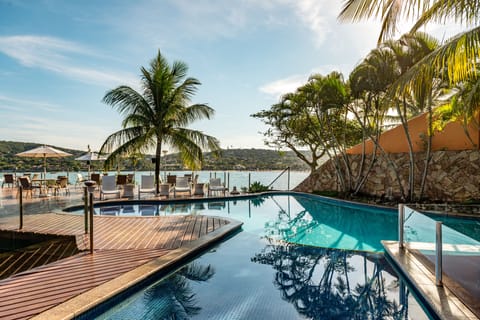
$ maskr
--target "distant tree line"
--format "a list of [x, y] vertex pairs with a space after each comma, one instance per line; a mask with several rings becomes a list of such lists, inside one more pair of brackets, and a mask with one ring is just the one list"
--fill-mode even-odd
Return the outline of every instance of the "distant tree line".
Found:
[[[226, 149], [221, 151], [218, 155], [210, 152], [204, 153], [203, 170], [281, 170], [289, 167], [293, 170], [303, 171], [308, 170], [308, 166], [296, 157], [292, 151], [280, 152], [274, 150], [260, 149]], [[0, 171], [17, 171], [21, 172], [26, 171], [43, 171], [43, 160], [39, 158], [28, 158], [15, 156], [16, 154], [40, 146], [40, 144], [5, 141], [0, 141]], [[57, 148], [73, 155], [65, 158], [49, 158], [47, 161], [47, 169], [52, 172], [65, 171], [83, 171], [87, 170], [87, 165], [85, 161], [73, 160], [86, 152], [85, 151], [69, 149], [53, 146]], [[125, 158], [121, 160], [117, 166], [109, 168], [109, 170], [142, 171], [154, 170], [153, 155], [145, 155], [138, 159]], [[182, 170], [186, 169], [178, 153], [173, 153], [162, 157], [162, 168], [168, 168], [168, 170]], [[104, 170], [104, 165], [102, 161], [94, 161], [90, 163], [94, 170], [99, 171]]]

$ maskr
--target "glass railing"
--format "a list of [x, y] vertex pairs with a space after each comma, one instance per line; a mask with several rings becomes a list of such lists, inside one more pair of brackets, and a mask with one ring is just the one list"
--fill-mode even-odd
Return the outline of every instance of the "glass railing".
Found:
[[418, 255], [430, 269], [434, 269], [437, 285], [442, 285], [444, 276], [460, 285], [467, 294], [477, 295], [480, 291], [480, 283], [477, 276], [480, 269], [480, 219], [461, 218], [444, 215], [431, 215], [427, 213], [422, 213], [403, 205], [399, 205], [399, 244]]

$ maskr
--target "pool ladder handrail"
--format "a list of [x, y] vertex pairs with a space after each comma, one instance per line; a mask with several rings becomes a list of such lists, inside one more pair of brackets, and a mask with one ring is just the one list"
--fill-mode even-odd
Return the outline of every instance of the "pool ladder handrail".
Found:
[[290, 167], [287, 167], [266, 187], [269, 188], [286, 172], [288, 172], [287, 179], [287, 191], [291, 190], [290, 189]]
[[[435, 283], [438, 287], [443, 285], [442, 279], [443, 261], [442, 229], [442, 221], [436, 221], [435, 251]], [[399, 238], [398, 245], [400, 250], [404, 250], [404, 236], [405, 208], [415, 211], [401, 203], [398, 206], [398, 224]]]

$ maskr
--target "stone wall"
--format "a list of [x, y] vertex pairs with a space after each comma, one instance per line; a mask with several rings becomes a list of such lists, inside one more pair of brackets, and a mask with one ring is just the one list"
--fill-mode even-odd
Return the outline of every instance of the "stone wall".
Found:
[[[424, 196], [431, 201], [453, 201], [460, 202], [472, 199], [480, 199], [480, 150], [467, 150], [465, 151], [439, 151], [433, 152], [426, 181]], [[391, 196], [399, 198], [401, 194], [399, 186], [394, 173], [384, 158], [378, 155], [366, 182], [359, 191], [374, 196]], [[338, 183], [338, 178], [331, 160], [325, 163], [294, 190], [304, 192], [340, 190]], [[404, 153], [389, 155], [398, 169], [402, 184], [407, 191], [408, 180], [409, 155]], [[420, 188], [421, 178], [423, 172], [425, 157], [425, 153], [415, 153], [415, 191], [417, 196]], [[361, 161], [361, 155], [348, 155], [354, 177], [358, 175]], [[366, 161], [367, 165], [371, 160], [371, 155], [367, 155]], [[366, 169], [364, 165], [364, 173]]]

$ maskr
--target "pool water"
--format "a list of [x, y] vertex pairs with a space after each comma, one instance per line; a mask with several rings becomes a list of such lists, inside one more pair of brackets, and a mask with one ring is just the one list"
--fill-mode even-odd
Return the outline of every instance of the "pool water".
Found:
[[[243, 230], [254, 233], [272, 240], [279, 240], [291, 243], [328, 248], [374, 252], [384, 252], [380, 240], [398, 240], [398, 219], [397, 210], [356, 204], [308, 195], [276, 194], [226, 201], [166, 203], [156, 203], [100, 204], [95, 209], [96, 214], [107, 215], [132, 216], [188, 215], [192, 214], [228, 217], [244, 222]], [[405, 233], [406, 241], [417, 241], [433, 242], [435, 235], [435, 226], [428, 217], [420, 214], [407, 215]], [[475, 244], [467, 237], [462, 237], [460, 233], [445, 232], [444, 242], [452, 243]], [[444, 218], [447, 221], [458, 221], [455, 226], [461, 226], [463, 231], [472, 229], [473, 234], [478, 227], [478, 223], [474, 221]], [[446, 224], [443, 228], [449, 228]]]
[[253, 233], [244, 231], [216, 246], [175, 273], [124, 300], [119, 301], [115, 307], [99, 315], [89, 315], [85, 319], [253, 319], [429, 319], [409, 291], [400, 285], [396, 274], [381, 254], [375, 254], [284, 244], [273, 244]]
[[[110, 301], [107, 311], [103, 306], [86, 314], [79, 319], [323, 319], [427, 319], [436, 318], [427, 312], [409, 290], [383, 255], [380, 240], [397, 240], [397, 211], [393, 210], [354, 204], [307, 195], [276, 194], [271, 195], [225, 201], [201, 201], [163, 204], [155, 203], [103, 204], [95, 209], [97, 214], [154, 216], [177, 214], [198, 214], [229, 217], [243, 222], [242, 231], [222, 242], [167, 277], [125, 298]], [[434, 225], [426, 227], [423, 215], [408, 215], [406, 233], [406, 239], [421, 240], [435, 234]], [[468, 221], [459, 220], [454, 222], [465, 229], [471, 228]]]

